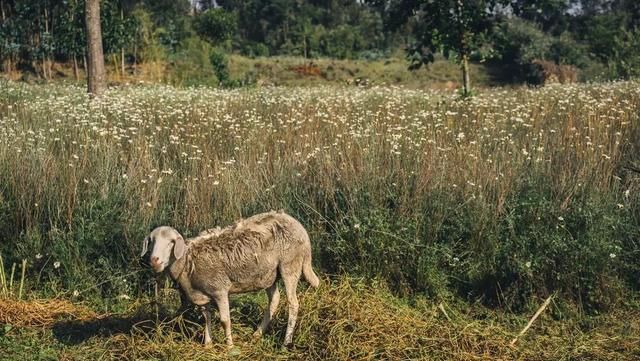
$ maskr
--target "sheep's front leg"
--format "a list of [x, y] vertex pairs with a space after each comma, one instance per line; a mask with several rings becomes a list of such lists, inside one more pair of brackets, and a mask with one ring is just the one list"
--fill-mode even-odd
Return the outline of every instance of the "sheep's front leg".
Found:
[[228, 346], [233, 346], [233, 343], [231, 333], [231, 324], [230, 317], [229, 302], [228, 293], [225, 292], [215, 295], [214, 298], [218, 307], [220, 316], [220, 321], [224, 329], [225, 335], [225, 341]]
[[258, 337], [262, 336], [267, 329], [277, 310], [279, 302], [280, 294], [278, 288], [277, 282], [274, 282], [274, 284], [268, 288], [266, 290], [268, 296], [269, 302], [265, 311], [264, 316], [262, 322], [258, 328], [253, 335], [254, 337]]
[[205, 346], [210, 346], [212, 342], [211, 335], [211, 313], [210, 304], [205, 304], [207, 305], [201, 306], [201, 307], [205, 320], [204, 342]]

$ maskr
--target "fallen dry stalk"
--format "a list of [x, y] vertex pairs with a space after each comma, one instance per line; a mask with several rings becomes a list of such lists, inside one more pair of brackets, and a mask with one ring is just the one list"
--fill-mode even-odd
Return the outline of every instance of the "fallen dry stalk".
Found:
[[525, 334], [532, 325], [533, 323], [546, 308], [549, 304], [553, 296], [549, 296], [545, 301], [539, 308], [533, 316], [529, 321], [528, 323], [516, 337], [510, 342], [510, 346], [514, 346], [518, 339], [520, 337]]

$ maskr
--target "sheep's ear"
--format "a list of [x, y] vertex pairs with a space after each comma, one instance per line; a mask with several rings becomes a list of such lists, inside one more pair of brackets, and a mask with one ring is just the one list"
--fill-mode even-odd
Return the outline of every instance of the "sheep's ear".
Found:
[[174, 248], [173, 250], [175, 258], [178, 259], [182, 258], [185, 252], [185, 242], [182, 236], [178, 235], [176, 239], [174, 241]]
[[142, 253], [141, 253], [140, 257], [144, 257], [148, 250], [149, 236], [147, 236], [143, 241], [142, 249]]

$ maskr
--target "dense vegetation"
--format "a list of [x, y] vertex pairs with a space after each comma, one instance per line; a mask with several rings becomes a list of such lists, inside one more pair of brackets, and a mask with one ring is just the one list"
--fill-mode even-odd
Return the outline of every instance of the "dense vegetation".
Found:
[[8, 263], [28, 258], [35, 288], [69, 292], [88, 288], [93, 295], [138, 294], [138, 275], [126, 282], [100, 282], [139, 269], [137, 258], [141, 239], [154, 225], [171, 224], [188, 234], [265, 210], [283, 208], [300, 218], [312, 234], [316, 264], [324, 273], [346, 273], [389, 281], [395, 293], [443, 298], [458, 297], [516, 309], [527, 306], [532, 297], [555, 294], [588, 310], [603, 310], [619, 304], [630, 290], [638, 290], [640, 217], [638, 185], [638, 151], [640, 93], [636, 81], [515, 91], [491, 90], [467, 102], [440, 93], [383, 88], [362, 89], [336, 88], [306, 89], [292, 93], [286, 89], [219, 91], [203, 88], [183, 90], [167, 87], [131, 87], [111, 90], [103, 100], [91, 102], [80, 88], [64, 86], [30, 86], [4, 82], [0, 90], [0, 234], [4, 235], [0, 250]]
[[[145, 79], [149, 73], [166, 72], [174, 75], [164, 79], [177, 84], [201, 84], [234, 86], [252, 83], [252, 78], [233, 78], [228, 71], [227, 54], [234, 53], [251, 57], [280, 55], [297, 56], [302, 58], [379, 59], [406, 49], [409, 59], [415, 66], [442, 52], [454, 59], [467, 56], [473, 61], [498, 65], [500, 79], [504, 82], [538, 82], [539, 61], [576, 67], [584, 80], [628, 78], [638, 76], [640, 69], [640, 7], [635, 0], [495, 0], [420, 2], [399, 0], [339, 1], [252, 0], [178, 1], [105, 0], [101, 2], [104, 49], [112, 77], [136, 76]], [[11, 74], [34, 74], [47, 80], [62, 74], [53, 64], [64, 63], [73, 68], [77, 78], [82, 76], [86, 44], [83, 23], [84, 2], [80, 0], [3, 0], [0, 4], [0, 63], [4, 72]]]

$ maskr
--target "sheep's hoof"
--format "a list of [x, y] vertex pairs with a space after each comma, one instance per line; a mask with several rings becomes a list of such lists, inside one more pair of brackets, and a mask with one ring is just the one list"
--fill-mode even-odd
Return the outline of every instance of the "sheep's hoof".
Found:
[[204, 344], [204, 348], [208, 349], [212, 348], [212, 342], [205, 342]]
[[259, 339], [261, 338], [263, 334], [261, 329], [257, 329], [253, 334], [252, 337], [255, 339]]

